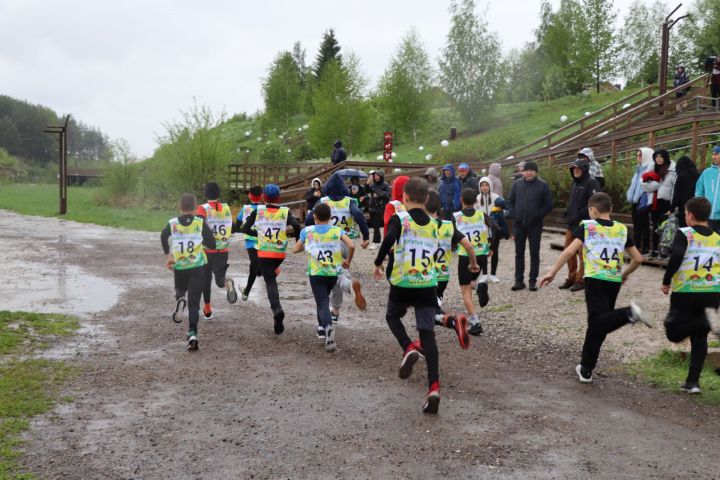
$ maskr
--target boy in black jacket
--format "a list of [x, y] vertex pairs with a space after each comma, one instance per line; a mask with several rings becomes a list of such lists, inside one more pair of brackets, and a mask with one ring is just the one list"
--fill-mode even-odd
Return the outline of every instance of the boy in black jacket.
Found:
[[661, 290], [666, 295], [672, 291], [670, 299], [670, 309], [665, 321], [666, 337], [673, 342], [680, 342], [689, 337], [691, 344], [690, 364], [686, 382], [679, 388], [690, 394], [700, 394], [699, 380], [707, 352], [707, 336], [711, 329], [706, 310], [707, 308], [714, 317], [720, 302], [720, 236], [708, 226], [708, 220], [711, 210], [711, 203], [703, 197], [694, 197], [685, 204], [685, 220], [688, 226], [680, 229], [675, 237], [662, 285]]

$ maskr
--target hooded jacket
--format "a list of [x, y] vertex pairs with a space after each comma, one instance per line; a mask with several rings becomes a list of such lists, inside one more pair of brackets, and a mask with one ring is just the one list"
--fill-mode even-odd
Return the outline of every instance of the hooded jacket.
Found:
[[[323, 194], [332, 200], [336, 201], [341, 200], [346, 197], [350, 197], [350, 192], [343, 179], [339, 174], [335, 173], [327, 181], [323, 188]], [[350, 213], [357, 224], [360, 230], [363, 240], [369, 239], [369, 229], [366, 220], [355, 199], [350, 200]], [[314, 225], [313, 211], [309, 210], [305, 220], [305, 225]]]
[[653, 158], [658, 154], [662, 156], [664, 160], [663, 166], [655, 164], [654, 171], [660, 175], [661, 179], [657, 191], [657, 196], [658, 200], [662, 200], [671, 203], [675, 184], [677, 179], [676, 166], [675, 162], [670, 160], [669, 152], [664, 149], [654, 151]]
[[459, 166], [463, 166], [467, 167], [468, 172], [464, 179], [457, 177], [460, 181], [460, 192], [468, 188], [474, 190], [476, 194], [479, 194], [479, 190], [478, 177], [467, 164], [462, 164]]
[[380, 171], [375, 171], [380, 177], [380, 181], [378, 182], [373, 181], [369, 186], [369, 192], [371, 196], [370, 201], [370, 207], [369, 209], [371, 213], [384, 212], [385, 205], [390, 199], [390, 187], [384, 179], [384, 174]]
[[321, 179], [316, 177], [312, 180], [310, 188], [306, 191], [304, 195], [304, 199], [306, 202], [308, 211], [312, 210], [317, 202], [321, 198], [322, 194], [321, 192], [321, 196], [314, 196], [315, 190], [314, 185], [315, 181], [320, 183], [320, 190], [322, 193], [322, 187], [323, 185]]
[[502, 197], [503, 195], [503, 185], [501, 179], [501, 167], [500, 163], [493, 163], [489, 166], [488, 173], [488, 177], [491, 182], [491, 188], [492, 192]]
[[653, 161], [653, 149], [646, 147], [641, 147], [639, 150], [642, 154], [641, 164], [636, 167], [629, 187], [626, 193], [626, 199], [628, 203], [634, 204], [638, 203], [643, 192], [642, 183], [642, 174], [652, 169]]
[[331, 154], [331, 161], [333, 165], [335, 165], [344, 161], [347, 159], [347, 154], [346, 150], [342, 147], [342, 143], [340, 141], [336, 141], [333, 146], [334, 146], [334, 150]]
[[482, 177], [479, 182], [479, 187], [484, 183], [488, 184], [490, 188], [489, 192], [486, 194], [481, 191], [476, 198], [476, 202], [474, 208], [483, 212], [486, 216], [490, 216], [492, 210], [495, 206], [495, 200], [500, 196], [494, 193], [491, 179], [488, 177]]
[[440, 186], [440, 182], [438, 173], [436, 168], [432, 167], [429, 167], [424, 174], [425, 177], [430, 177], [435, 180], [428, 180], [429, 188], [434, 190], [439, 191]]
[[695, 191], [695, 196], [700, 196], [706, 198], [711, 204], [711, 209], [710, 220], [720, 220], [720, 168], [714, 164], [703, 170], [696, 184]]
[[590, 176], [596, 179], [601, 188], [604, 187], [605, 182], [602, 167], [595, 159], [593, 150], [589, 147], [585, 147], [580, 150], [579, 154], [587, 157], [590, 163], [589, 172]]
[[[570, 168], [570, 174], [573, 181], [570, 191], [568, 205], [565, 216], [567, 230], [572, 230], [579, 225], [580, 221], [589, 219], [588, 202], [591, 196], [600, 190], [600, 186], [596, 179], [589, 174], [590, 163], [585, 161], [576, 161]], [[575, 166], [579, 166], [582, 171], [581, 177], [577, 178], [573, 175], [572, 171]]]
[[[446, 164], [442, 169], [443, 174], [440, 179], [440, 187], [439, 191], [441, 203], [441, 208], [446, 216], [453, 212], [460, 210], [461, 206], [460, 196], [461, 186], [460, 180], [455, 175], [454, 167], [450, 164]], [[446, 177], [444, 173], [446, 171], [450, 171], [450, 176]]]
[[[403, 191], [405, 184], [409, 181], [410, 177], [404, 175], [400, 175], [394, 180], [392, 186], [391, 201], [396, 201], [403, 202]], [[389, 220], [396, 212], [394, 206], [388, 202], [385, 207], [383, 222], [384, 228], [384, 233], [387, 234], [387, 229]]]
[[695, 196], [695, 186], [699, 177], [699, 173], [693, 161], [688, 156], [682, 156], [676, 163], [676, 171], [677, 177], [673, 193], [671, 204], [671, 209], [678, 207], [682, 208], [688, 200]]

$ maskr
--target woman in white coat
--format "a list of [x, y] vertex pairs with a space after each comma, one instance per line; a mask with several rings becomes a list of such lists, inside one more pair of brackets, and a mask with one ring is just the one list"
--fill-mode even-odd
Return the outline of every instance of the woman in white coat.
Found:
[[649, 258], [657, 258], [658, 254], [659, 238], [657, 231], [666, 213], [670, 211], [674, 188], [675, 183], [677, 178], [675, 162], [670, 160], [669, 152], [664, 149], [659, 149], [654, 151], [653, 155], [654, 165], [653, 170], [659, 177], [659, 181], [643, 182], [643, 189], [654, 197], [650, 211], [652, 226], [652, 251]]

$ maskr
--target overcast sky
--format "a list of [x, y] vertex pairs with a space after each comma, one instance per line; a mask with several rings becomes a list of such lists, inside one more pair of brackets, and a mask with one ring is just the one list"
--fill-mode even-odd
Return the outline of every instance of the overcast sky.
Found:
[[[229, 115], [243, 111], [251, 113], [262, 107], [260, 84], [270, 62], [279, 51], [291, 48], [297, 40], [307, 49], [307, 63], [312, 64], [324, 30], [333, 27], [343, 50], [351, 50], [360, 56], [364, 73], [374, 85], [407, 29], [415, 26], [434, 62], [443, 46], [449, 26], [448, 1], [438, 0], [276, 0], [258, 1], [116, 0], [112, 2], [99, 0], [0, 0], [0, 93], [51, 107], [60, 114], [71, 113], [79, 120], [99, 128], [112, 138], [126, 138], [137, 155], [149, 156], [157, 145], [155, 136], [163, 132], [162, 123], [179, 118], [179, 112], [192, 105], [193, 97], [217, 111], [224, 109]], [[498, 32], [506, 51], [530, 40], [538, 22], [540, 0], [490, 0], [485, 5], [490, 28]], [[632, 0], [614, 0], [622, 18]]]

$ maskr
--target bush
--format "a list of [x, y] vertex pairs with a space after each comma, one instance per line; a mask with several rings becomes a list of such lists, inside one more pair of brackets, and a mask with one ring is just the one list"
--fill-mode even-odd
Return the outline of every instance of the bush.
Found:
[[120, 163], [114, 163], [105, 169], [104, 177], [102, 180], [102, 188], [97, 197], [97, 201], [101, 204], [117, 207], [129, 207], [137, 204], [137, 189], [139, 181], [139, 172], [136, 166]]
[[313, 159], [319, 157], [318, 153], [309, 145], [304, 143], [295, 147], [292, 153], [293, 157], [296, 161], [301, 161]]

